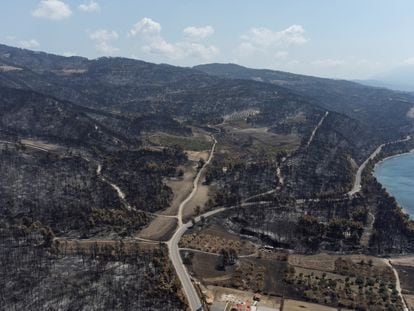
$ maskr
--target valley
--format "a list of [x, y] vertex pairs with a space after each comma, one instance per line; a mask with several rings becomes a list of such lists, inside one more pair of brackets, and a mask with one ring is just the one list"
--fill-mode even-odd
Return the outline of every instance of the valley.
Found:
[[[414, 224], [372, 175], [373, 166], [383, 158], [413, 149], [414, 122], [408, 115], [414, 104], [414, 98], [411, 94], [364, 86], [350, 82], [216, 64], [188, 68], [160, 65], [118, 57], [93, 59], [57, 56], [0, 45], [0, 135], [1, 206], [0, 213], [2, 284], [0, 297], [5, 309], [66, 310], [92, 307], [116, 310], [227, 310], [241, 301], [275, 310], [324, 309], [377, 310], [407, 310], [412, 302], [412, 287], [410, 281], [414, 274], [405, 255], [414, 253]], [[57, 290], [52, 300], [48, 294], [55, 286]]]

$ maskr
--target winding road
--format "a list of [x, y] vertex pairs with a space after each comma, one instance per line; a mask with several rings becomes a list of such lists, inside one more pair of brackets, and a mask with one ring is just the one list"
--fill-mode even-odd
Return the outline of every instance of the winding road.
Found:
[[[205, 169], [210, 163], [213, 157], [217, 141], [213, 135], [212, 137], [214, 142], [210, 152], [208, 160], [204, 164], [198, 172], [193, 182], [193, 190], [179, 206], [178, 213], [178, 227], [174, 234], [167, 243], [170, 259], [182, 284], [182, 288], [187, 298], [188, 303], [191, 310], [196, 310], [203, 306], [200, 299], [188, 273], [181, 259], [178, 245], [179, 241], [188, 228], [192, 227], [192, 222], [183, 223], [182, 218], [184, 209], [186, 205], [194, 196], [198, 189], [198, 186], [201, 176]], [[202, 215], [205, 217], [210, 213], [214, 214], [215, 210]], [[196, 222], [200, 220], [201, 216], [195, 218]]]
[[375, 158], [386, 144], [382, 144], [360, 165], [358, 169], [354, 180], [354, 184], [352, 188], [347, 194], [347, 195], [352, 196], [361, 191], [361, 179], [362, 173], [369, 161]]
[[213, 135], [212, 137], [214, 142], [210, 152], [208, 160], [207, 160], [198, 172], [193, 182], [193, 190], [179, 206], [178, 213], [178, 224], [180, 228], [183, 225], [182, 220], [183, 211], [186, 204], [193, 198], [197, 191], [200, 178], [205, 169], [210, 163], [214, 155], [215, 149], [217, 142], [217, 141]]
[[[202, 305], [199, 297], [196, 290], [191, 282], [191, 278], [188, 273], [181, 259], [180, 253], [180, 249], [178, 246], [179, 241], [183, 235], [188, 229], [192, 227], [192, 222], [188, 222], [181, 225], [176, 231], [172, 237], [167, 243], [169, 250], [169, 255], [178, 276], [181, 282], [183, 290], [186, 296], [191, 310], [196, 310]], [[205, 219], [222, 212], [239, 207], [245, 207], [255, 205], [264, 205], [270, 203], [267, 201], [261, 201], [259, 202], [243, 203], [239, 205], [228, 207], [222, 207], [205, 213], [201, 215], [194, 218], [194, 223], [198, 223], [201, 219]]]
[[98, 164], [96, 171], [97, 176], [99, 176], [102, 181], [108, 184], [116, 191], [118, 196], [120, 200], [128, 210], [129, 210], [133, 209], [131, 205], [126, 201], [125, 197], [126, 197], [124, 192], [115, 184], [107, 180], [101, 173], [102, 169], [102, 165], [100, 164]]
[[[179, 241], [185, 232], [193, 225], [192, 222], [182, 223], [182, 216], [184, 207], [193, 197], [197, 190], [200, 177], [205, 168], [211, 161], [214, 155], [215, 148], [217, 141], [213, 136], [214, 142], [208, 160], [200, 170], [193, 182], [193, 190], [189, 195], [180, 205], [178, 215], [179, 225], [176, 231], [172, 237], [167, 243], [169, 250], [169, 255], [178, 276], [181, 282], [183, 290], [187, 298], [190, 310], [199, 310], [203, 307], [201, 301], [194, 286], [193, 286], [191, 278], [182, 262], [178, 245]], [[397, 143], [409, 140], [412, 137], [408, 136], [406, 138], [380, 145], [361, 165], [358, 169], [355, 179], [353, 187], [348, 193], [348, 195], [352, 196], [361, 190], [361, 177], [364, 169], [370, 160], [375, 158], [385, 145]], [[195, 224], [203, 218], [207, 218], [224, 211], [238, 207], [245, 207], [253, 204], [258, 205], [269, 204], [268, 200], [259, 202], [243, 203], [237, 206], [223, 207], [207, 212], [195, 218]], [[309, 145], [314, 135], [328, 114], [328, 111], [317, 125], [307, 145]], [[398, 273], [397, 275], [397, 283], [399, 287]], [[274, 189], [265, 193], [272, 193]], [[264, 194], [260, 194], [253, 197], [259, 196]], [[395, 274], [397, 272], [393, 270]]]
[[[199, 310], [202, 305], [200, 298], [182, 261], [178, 244], [182, 236], [189, 228], [193, 226], [193, 222], [183, 223], [182, 219], [183, 211], [186, 205], [194, 196], [197, 191], [202, 174], [213, 158], [217, 142], [214, 136], [212, 136], [214, 143], [211, 149], [208, 159], [199, 171], [196, 176], [193, 183], [193, 190], [180, 205], [177, 216], [178, 216], [178, 227], [170, 240], [166, 242], [169, 250], [169, 256], [172, 263], [181, 282], [183, 290], [188, 302], [190, 310]], [[198, 222], [202, 219], [208, 218], [214, 215], [230, 209], [233, 209], [239, 207], [244, 207], [252, 205], [269, 204], [268, 201], [261, 202], [243, 203], [237, 206], [223, 207], [206, 212], [203, 214], [194, 218], [194, 223]]]
[[383, 259], [383, 262], [392, 269], [393, 272], [395, 276], [396, 282], [396, 289], [399, 295], [403, 305], [403, 311], [409, 311], [409, 309], [406, 304], [406, 303], [402, 294], [402, 291], [400, 283], [399, 275], [397, 271], [393, 266], [391, 260], [387, 259]]
[[[183, 212], [185, 207], [192, 199], [197, 192], [201, 177], [206, 168], [211, 162], [214, 156], [217, 141], [212, 134], [213, 144], [208, 159], [200, 169], [193, 181], [193, 188], [190, 194], [183, 200], [179, 206], [178, 212], [176, 216], [169, 216], [178, 218], [178, 225], [177, 229], [169, 241], [166, 242], [169, 250], [169, 257], [181, 282], [182, 287], [188, 302], [190, 310], [202, 310], [202, 303], [196, 289], [193, 284], [191, 278], [182, 261], [178, 244], [183, 235], [189, 228], [193, 226], [193, 221], [183, 223]], [[406, 138], [381, 145], [361, 164], [356, 174], [353, 187], [347, 194], [351, 197], [361, 190], [361, 179], [362, 173], [369, 161], [377, 156], [385, 145], [392, 144], [409, 140], [412, 137], [408, 136]], [[245, 207], [253, 205], [260, 205], [269, 204], [269, 201], [261, 201], [257, 202], [245, 202], [235, 206], [218, 208], [207, 212], [194, 218], [194, 224], [203, 219], [207, 218], [230, 209]], [[103, 177], [101, 173], [102, 168], [99, 163], [96, 171], [97, 175], [104, 181], [110, 184], [117, 192], [119, 197], [123, 201], [127, 208], [133, 208], [125, 200], [125, 195], [118, 186], [110, 182]], [[314, 136], [328, 114], [327, 111], [314, 130], [308, 142], [308, 146], [312, 141]], [[402, 297], [397, 271], [392, 266], [388, 261], [388, 263], [392, 268], [396, 276], [397, 289]], [[246, 200], [254, 198], [261, 195], [274, 193], [275, 189], [252, 197]], [[137, 239], [147, 243], [160, 243], [157, 241], [148, 240], [142, 239]], [[43, 148], [31, 145], [28, 145], [28, 147], [45, 151]], [[408, 310], [405, 305], [404, 299], [404, 310]], [[7, 142], [0, 141], [4, 143], [11, 143]]]
[[407, 141], [411, 139], [411, 136], [408, 135], [406, 138], [382, 144], [360, 165], [356, 174], [353, 187], [352, 188], [347, 194], [348, 196], [352, 196], [361, 191], [361, 179], [362, 173], [369, 161], [375, 158], [381, 151], [384, 146], [401, 142]]

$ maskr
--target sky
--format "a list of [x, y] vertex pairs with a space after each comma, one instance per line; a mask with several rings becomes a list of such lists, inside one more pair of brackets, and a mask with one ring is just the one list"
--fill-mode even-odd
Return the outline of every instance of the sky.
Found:
[[414, 67], [414, 0], [408, 0], [199, 0], [1, 0], [0, 5], [0, 43], [68, 56], [75, 55], [93, 58], [104, 56], [119, 56], [159, 63], [187, 66], [213, 62], [234, 63], [255, 68], [265, 68], [335, 78], [358, 79], [368, 79], [396, 68]]

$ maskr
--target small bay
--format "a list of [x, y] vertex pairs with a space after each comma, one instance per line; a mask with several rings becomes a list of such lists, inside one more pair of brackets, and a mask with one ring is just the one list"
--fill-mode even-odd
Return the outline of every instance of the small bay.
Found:
[[394, 196], [401, 207], [404, 208], [405, 212], [409, 214], [411, 219], [414, 219], [414, 153], [409, 153], [389, 158], [379, 163], [375, 166], [374, 174], [378, 181], [380, 182], [390, 195]]

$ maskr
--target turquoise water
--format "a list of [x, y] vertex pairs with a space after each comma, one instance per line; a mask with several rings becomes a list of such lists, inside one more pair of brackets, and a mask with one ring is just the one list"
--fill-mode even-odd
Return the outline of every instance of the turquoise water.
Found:
[[414, 219], [414, 153], [411, 153], [387, 159], [376, 166], [374, 173], [377, 179], [386, 189], [390, 194], [394, 196], [401, 207], [409, 214], [412, 219]]

